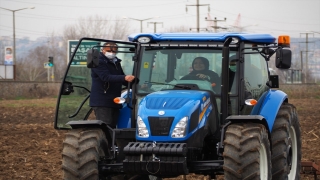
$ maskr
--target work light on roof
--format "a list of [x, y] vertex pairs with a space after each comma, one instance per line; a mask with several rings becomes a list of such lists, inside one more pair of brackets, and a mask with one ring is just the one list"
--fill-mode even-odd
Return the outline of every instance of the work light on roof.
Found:
[[139, 37], [138, 40], [138, 42], [142, 43], [146, 43], [150, 42], [151, 39], [148, 37]]
[[237, 44], [239, 41], [239, 39], [235, 37], [232, 37], [232, 40], [231, 44]]
[[290, 36], [286, 35], [280, 35], [278, 38], [278, 45], [284, 47], [290, 47]]

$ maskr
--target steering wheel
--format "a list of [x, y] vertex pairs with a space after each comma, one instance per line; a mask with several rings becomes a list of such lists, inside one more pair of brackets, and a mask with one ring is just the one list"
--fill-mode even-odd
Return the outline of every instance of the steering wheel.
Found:
[[216, 86], [216, 83], [215, 82], [211, 82], [209, 78], [207, 78], [203, 79], [198, 76], [194, 74], [189, 74], [187, 75], [181, 79], [179, 80], [197, 80], [208, 81], [211, 85], [214, 91], [217, 91], [214, 89], [218, 88]]
[[180, 80], [201, 80], [205, 81], [206, 80], [210, 82], [211, 81], [207, 78], [201, 79], [203, 78], [201, 78], [195, 74], [189, 74], [187, 75]]

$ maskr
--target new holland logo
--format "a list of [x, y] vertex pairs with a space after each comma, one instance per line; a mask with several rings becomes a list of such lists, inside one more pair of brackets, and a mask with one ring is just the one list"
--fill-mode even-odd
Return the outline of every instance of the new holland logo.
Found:
[[165, 113], [165, 111], [159, 111], [158, 114], [160, 115], [164, 115]]
[[201, 112], [210, 102], [210, 98], [209, 98], [202, 104], [201, 105]]

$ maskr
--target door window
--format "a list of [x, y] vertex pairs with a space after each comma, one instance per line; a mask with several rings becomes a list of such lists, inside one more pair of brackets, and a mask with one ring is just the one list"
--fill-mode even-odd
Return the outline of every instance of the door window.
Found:
[[[95, 118], [91, 112], [91, 107], [89, 106], [89, 102], [91, 86], [91, 69], [87, 67], [87, 51], [90, 49], [96, 49], [100, 52], [103, 45], [107, 40], [96, 39], [88, 38], [83, 38], [79, 43], [76, 48], [75, 48], [65, 76], [64, 82], [64, 86], [71, 85], [68, 89], [73, 88], [73, 92], [66, 94], [61, 93], [59, 96], [59, 102], [57, 106], [57, 115], [55, 123], [55, 127], [61, 129], [66, 128], [70, 128], [66, 123], [73, 120], [80, 120], [93, 119]], [[122, 59], [121, 64], [125, 74], [133, 74], [133, 64], [132, 58], [135, 52], [135, 43], [113, 41], [118, 45], [118, 49], [117, 58]], [[67, 87], [62, 87], [63, 90]]]

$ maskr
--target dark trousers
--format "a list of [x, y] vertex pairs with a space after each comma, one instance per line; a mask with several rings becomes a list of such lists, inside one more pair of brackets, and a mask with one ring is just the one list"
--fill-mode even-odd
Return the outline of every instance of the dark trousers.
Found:
[[[112, 128], [115, 129], [116, 127], [118, 118], [120, 114], [120, 110], [115, 108], [99, 107], [92, 107], [93, 109], [97, 120], [101, 120], [103, 121]], [[116, 142], [118, 145], [118, 149], [121, 153], [120, 154], [120, 158], [122, 159], [125, 157], [121, 157], [125, 155], [123, 155], [122, 150], [125, 145], [122, 145], [116, 138]], [[112, 138], [113, 136], [112, 131], [109, 131], [109, 137], [107, 137], [109, 149], [111, 149], [112, 145]]]
[[116, 128], [117, 122], [120, 112], [120, 110], [115, 108], [99, 107], [92, 107], [95, 113], [96, 118], [97, 120], [101, 120], [105, 122], [108, 125], [113, 128]]

